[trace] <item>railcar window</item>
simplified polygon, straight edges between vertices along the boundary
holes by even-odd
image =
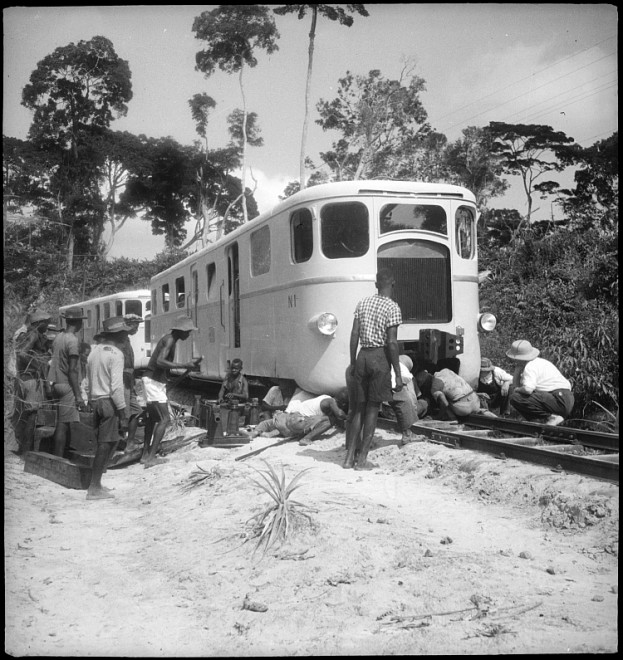
[[[110,302],[109,304],[108,302],[103,304],[103,319],[107,319],[110,318],[111,314],[110,309]]]
[[[169,300],[170,296],[169,289],[169,284],[167,283],[162,285],[162,306],[163,312],[169,311]]]
[[[464,259],[470,259],[474,257],[475,235],[475,228],[476,224],[473,210],[464,206],[460,206],[456,212],[455,218],[456,246],[457,253]]]
[[[389,204],[382,207],[380,215],[380,230],[382,234],[400,230],[424,230],[434,232],[443,235],[447,235],[447,215],[443,207],[436,205],[408,204]]]
[[[145,301],[145,311],[146,313],[150,311],[151,309],[151,302],[152,301],[149,300]]]
[[[115,306],[115,316],[123,316],[123,301],[118,300],[114,302]]]
[[[87,310],[86,314],[87,316],[86,322],[86,326],[89,328],[93,327],[92,326],[93,319],[92,318],[92,310]]]
[[[216,268],[215,263],[208,263],[206,267],[207,275],[207,296],[208,300],[212,300],[216,299],[217,295],[216,278]]]
[[[182,275],[182,277],[176,278],[175,282],[176,294],[176,304],[177,308],[183,308],[185,304],[185,279]]]
[[[270,228],[266,225],[251,234],[250,240],[251,262],[251,270],[252,276],[258,276],[269,272],[271,263],[271,253]]]
[[[313,251],[313,240],[312,215],[309,209],[303,208],[293,212],[290,218],[290,228],[293,263],[302,263],[307,261],[311,258]]]
[[[331,259],[354,258],[362,256],[368,252],[369,246],[369,222],[368,209],[364,204],[357,202],[328,204],[323,207],[321,213],[321,247],[325,256]]]
[[[143,316],[142,311],[142,304],[140,300],[126,300],[125,305],[125,314],[135,314],[142,317]]]

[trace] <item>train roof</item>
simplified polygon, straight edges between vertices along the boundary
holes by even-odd
[[[76,307],[87,304],[93,304],[107,301],[113,298],[117,299],[122,297],[124,298],[141,297],[150,298],[151,294],[149,289],[142,289],[138,290],[134,290],[119,292],[85,300],[58,307],[61,310]]]
[[[235,239],[267,219],[285,211],[291,207],[320,198],[329,199],[333,197],[354,196],[393,196],[397,195],[414,197],[463,199],[475,203],[476,199],[473,193],[464,187],[452,184],[411,181],[380,180],[362,180],[334,182],[311,186],[288,197],[268,211],[261,214],[223,237],[216,242],[208,245],[154,276],[151,280],[162,276],[184,264],[192,262],[204,253],[217,246]]]

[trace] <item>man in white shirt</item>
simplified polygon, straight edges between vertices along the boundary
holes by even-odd
[[[514,388],[510,401],[511,405],[528,421],[537,421],[544,420],[547,425],[558,425],[571,416],[574,404],[574,399],[571,389],[571,384],[552,363],[545,359],[538,357],[540,351],[532,346],[527,340],[516,340],[505,354],[517,364],[514,374]]]

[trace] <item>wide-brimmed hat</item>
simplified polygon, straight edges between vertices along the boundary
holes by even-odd
[[[493,371],[493,366],[492,361],[488,358],[484,357],[481,360],[480,372],[486,372]]]
[[[78,320],[87,318],[82,312],[81,308],[70,308],[61,313],[61,317],[67,320]]]
[[[29,315],[30,323],[38,323],[45,320],[51,320],[51,315],[48,313],[40,309],[34,309]]]
[[[198,330],[198,329],[194,324],[190,318],[185,316],[181,317],[175,321],[171,328],[172,330],[189,331],[187,332]]]
[[[527,340],[518,340],[513,342],[511,348],[506,353],[507,357],[514,360],[523,361],[529,361],[535,358],[539,355],[540,351],[532,346]]]
[[[413,368],[413,362],[410,357],[404,354],[403,354],[399,356],[399,360],[410,372]]]
[[[123,316],[119,316],[117,317],[112,317],[104,320],[102,334],[111,334],[125,331],[127,332],[131,330],[130,326],[126,324]]]
[[[143,319],[142,317],[136,314],[130,313],[132,314],[125,314],[123,318],[125,319],[126,323],[140,323],[144,320]]]

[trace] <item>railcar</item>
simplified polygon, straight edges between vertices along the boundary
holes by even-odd
[[[181,314],[189,316],[198,328],[187,341],[178,342],[176,360],[186,361],[202,355],[201,372],[193,378],[216,380],[225,377],[231,359],[242,358],[244,374],[260,379],[287,378],[311,393],[334,393],[344,386],[349,357],[349,340],[355,306],[361,298],[375,293],[376,270],[388,266],[396,276],[395,298],[402,310],[403,322],[397,331],[400,348],[430,366],[445,358],[459,357],[461,375],[475,385],[480,367],[479,331],[493,330],[495,318],[479,314],[476,232],[477,214],[474,194],[461,187],[447,184],[371,180],[324,184],[305,189],[217,241],[151,278],[151,342],[153,346]]]
[[[139,289],[141,290],[126,291],[99,297],[63,306],[58,309],[61,314],[68,309],[73,308],[81,309],[83,314],[86,318],[79,336],[82,342],[93,343],[95,335],[102,331],[104,320],[111,317],[133,314],[140,315],[143,319],[136,334],[129,337],[134,351],[136,369],[141,369],[146,367],[151,355],[151,340],[150,319],[151,293],[149,289]]]

